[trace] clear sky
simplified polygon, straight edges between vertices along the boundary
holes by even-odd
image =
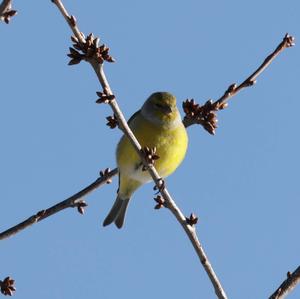
[[[229,297],[235,299],[268,298],[283,280],[287,271],[291,271],[300,265],[299,214],[299,167],[300,53],[297,45],[281,54],[259,79],[255,86],[244,90],[231,101],[228,109],[219,113],[219,127],[216,136],[210,136],[200,127],[189,127],[189,150],[184,163],[167,181],[167,186],[179,206],[186,215],[194,212],[199,216],[198,235]],[[101,89],[93,71],[87,63],[67,67],[70,31],[56,7],[49,1],[15,1],[13,7],[19,11],[9,25],[0,23],[1,52],[1,102],[0,117],[1,139],[0,170],[1,192],[0,226],[2,230],[68,197],[93,181],[101,169],[115,166],[114,150],[122,132],[107,128],[105,117],[112,114],[108,106],[95,104],[96,92]],[[176,1],[136,1],[78,1],[64,0],[67,9],[76,16],[81,30],[86,33],[92,32],[108,45],[117,62],[104,66],[111,86],[127,119],[139,108],[153,91],[170,91],[176,95],[179,104],[188,97],[202,103],[210,98],[217,99],[231,83],[243,81],[278,44],[287,32],[300,38],[300,2],[296,0],[284,1],[200,1],[196,0]],[[1,259],[0,279],[8,275],[16,279],[17,292],[15,298],[47,299],[74,298],[190,298],[215,298],[212,287],[185,234],[168,209],[154,210],[152,183],[143,187],[135,195],[129,209],[124,229],[118,230],[113,226],[103,228],[101,224],[115,199],[117,183],[115,178],[112,184],[99,189],[85,199],[89,205],[84,216],[71,209],[51,217],[9,239],[1,241],[0,255]],[[288,298],[300,299],[300,285]]]

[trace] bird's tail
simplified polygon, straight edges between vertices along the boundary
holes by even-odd
[[[114,204],[109,213],[105,219],[103,223],[103,226],[106,226],[114,222],[116,226],[120,229],[123,226],[126,212],[130,198],[126,198],[124,199],[122,198],[118,195],[116,199]]]

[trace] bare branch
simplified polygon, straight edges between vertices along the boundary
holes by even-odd
[[[1,4],[0,5],[0,20],[3,21],[8,24],[10,21],[11,17],[15,16],[17,13],[17,11],[16,10],[12,10],[12,0],[3,0]]]
[[[179,209],[170,195],[164,184],[162,189],[162,180],[153,165],[148,163],[147,162],[141,150],[141,146],[129,127],[114,97],[109,102],[120,127],[128,138],[139,155],[143,163],[146,167],[151,176],[154,181],[156,186],[160,191],[163,197],[166,202],[167,206],[174,215],[185,231],[191,242],[199,258],[211,281],[214,287],[217,297],[225,299],[227,297],[216,274],[211,265],[196,234],[195,228],[187,223],[186,218]],[[103,64],[93,58],[88,60],[92,65],[105,94],[108,96],[113,96],[113,93],[106,78],[103,68]],[[62,14],[68,23],[76,38],[83,44],[85,41],[76,24],[76,22],[72,22],[72,17],[70,17],[60,0],[52,0],[53,3],[56,4]]]
[[[252,74],[243,82],[239,85],[235,87],[235,84],[231,85],[220,99],[215,102],[221,104],[222,104],[230,98],[237,94],[238,92],[244,88],[251,86],[255,84],[258,77],[272,62],[281,52],[287,48],[291,47],[295,45],[294,40],[295,42],[295,38],[287,33],[284,37],[282,41],[276,48],[264,61],[253,74]]]
[[[288,272],[287,275],[287,279],[283,281],[283,282],[279,287],[269,298],[270,299],[282,299],[286,297],[300,282],[300,266],[292,273]]]
[[[206,102],[203,106],[196,104],[193,99],[192,101],[187,100],[183,105],[186,115],[183,121],[186,127],[188,127],[194,124],[201,124],[209,133],[214,134],[217,126],[216,123],[217,121],[215,112],[219,110],[223,109],[227,107],[227,101],[238,93],[238,92],[247,87],[253,86],[255,84],[258,77],[272,62],[281,52],[287,48],[291,47],[295,45],[294,40],[295,42],[295,37],[286,34],[280,44],[276,48],[251,75],[246,79],[239,85],[235,83],[230,85],[223,95],[218,100],[214,102],[210,100]],[[209,107],[206,107],[207,103]]]
[[[111,182],[111,178],[117,174],[119,170],[114,169],[110,172],[107,168],[105,171],[100,173],[100,177],[98,178],[88,186],[83,189],[65,200],[47,209],[39,211],[39,212],[20,223],[0,233],[0,240],[2,240],[12,236],[17,233],[34,224],[63,210],[67,208],[72,208],[76,207],[81,214],[83,213],[83,209],[86,205],[84,201],[83,202],[83,197],[95,190],[102,185]]]

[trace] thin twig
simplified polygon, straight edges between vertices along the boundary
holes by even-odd
[[[209,101],[205,104],[209,104],[209,109],[204,109],[206,114],[204,116],[202,111],[198,111],[205,106],[200,106],[193,101],[191,106],[196,106],[196,111],[190,111],[193,113],[187,113],[183,121],[184,125],[188,127],[194,124],[202,124],[209,133],[214,134],[214,130],[216,127],[206,116],[210,113],[220,110],[225,108],[228,100],[237,94],[238,92],[247,87],[253,86],[255,84],[258,77],[273,61],[281,52],[287,48],[291,47],[295,45],[294,40],[295,42],[295,37],[286,34],[280,44],[276,48],[251,75],[247,78],[239,85],[235,83],[230,85],[222,96],[215,102]],[[186,110],[189,112],[189,109]]]
[[[286,297],[296,286],[296,285],[300,283],[300,266],[292,273],[288,272],[287,275],[287,279],[283,281],[283,282],[279,287],[269,298],[270,299],[282,299]]]
[[[34,224],[46,218],[67,208],[77,207],[80,212],[82,207],[81,203],[83,202],[83,197],[95,190],[102,185],[110,181],[110,179],[118,173],[117,168],[105,173],[105,175],[101,176],[89,185],[80,191],[63,201],[58,203],[51,207],[44,210],[39,211],[39,212],[20,223],[0,233],[0,240],[2,240],[12,236],[17,233]]]
[[[202,246],[197,237],[195,227],[187,224],[186,218],[179,209],[165,187],[161,189],[161,184],[162,180],[158,173],[153,165],[147,163],[141,151],[141,146],[129,127],[114,97],[109,102],[110,105],[117,119],[120,126],[124,133],[128,138],[139,155],[144,165],[146,165],[151,176],[166,202],[167,206],[179,222],[185,231],[191,242],[215,289],[215,292],[218,298],[227,298],[226,294],[205,253]],[[113,96],[113,93],[110,87],[103,69],[103,64],[93,59],[89,60],[94,69],[105,94],[109,96]],[[83,43],[84,41],[83,37],[78,28],[76,22],[72,21],[72,17],[67,12],[60,0],[52,0],[53,3],[56,4],[71,28],[77,39]]]
[[[216,101],[216,103],[221,104],[225,102],[230,98],[234,96],[240,91],[244,88],[251,86],[255,84],[258,77],[272,62],[281,52],[287,48],[291,47],[295,45],[294,40],[295,40],[293,36],[291,36],[287,33],[284,37],[282,41],[276,48],[263,62],[248,78],[243,81],[240,85],[236,86],[236,84],[230,85],[230,86],[221,98]]]
[[[3,21],[8,24],[12,16],[16,15],[17,11],[16,10],[12,10],[12,0],[3,0],[1,4],[0,5],[0,20]]]

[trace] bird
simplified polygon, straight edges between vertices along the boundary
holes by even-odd
[[[159,157],[155,162],[154,166],[162,178],[169,176],[180,165],[184,158],[188,147],[188,136],[176,104],[176,97],[168,92],[155,92],[147,99],[140,109],[132,115],[127,123],[142,147],[156,148],[156,153]],[[138,188],[152,180],[151,176],[144,168],[140,157],[126,135],[123,135],[118,143],[116,151],[116,155],[119,177],[119,187],[117,193],[117,197],[110,211],[104,221],[102,226],[106,226],[114,222],[118,229],[123,227],[126,211],[130,200],[133,194]]]

